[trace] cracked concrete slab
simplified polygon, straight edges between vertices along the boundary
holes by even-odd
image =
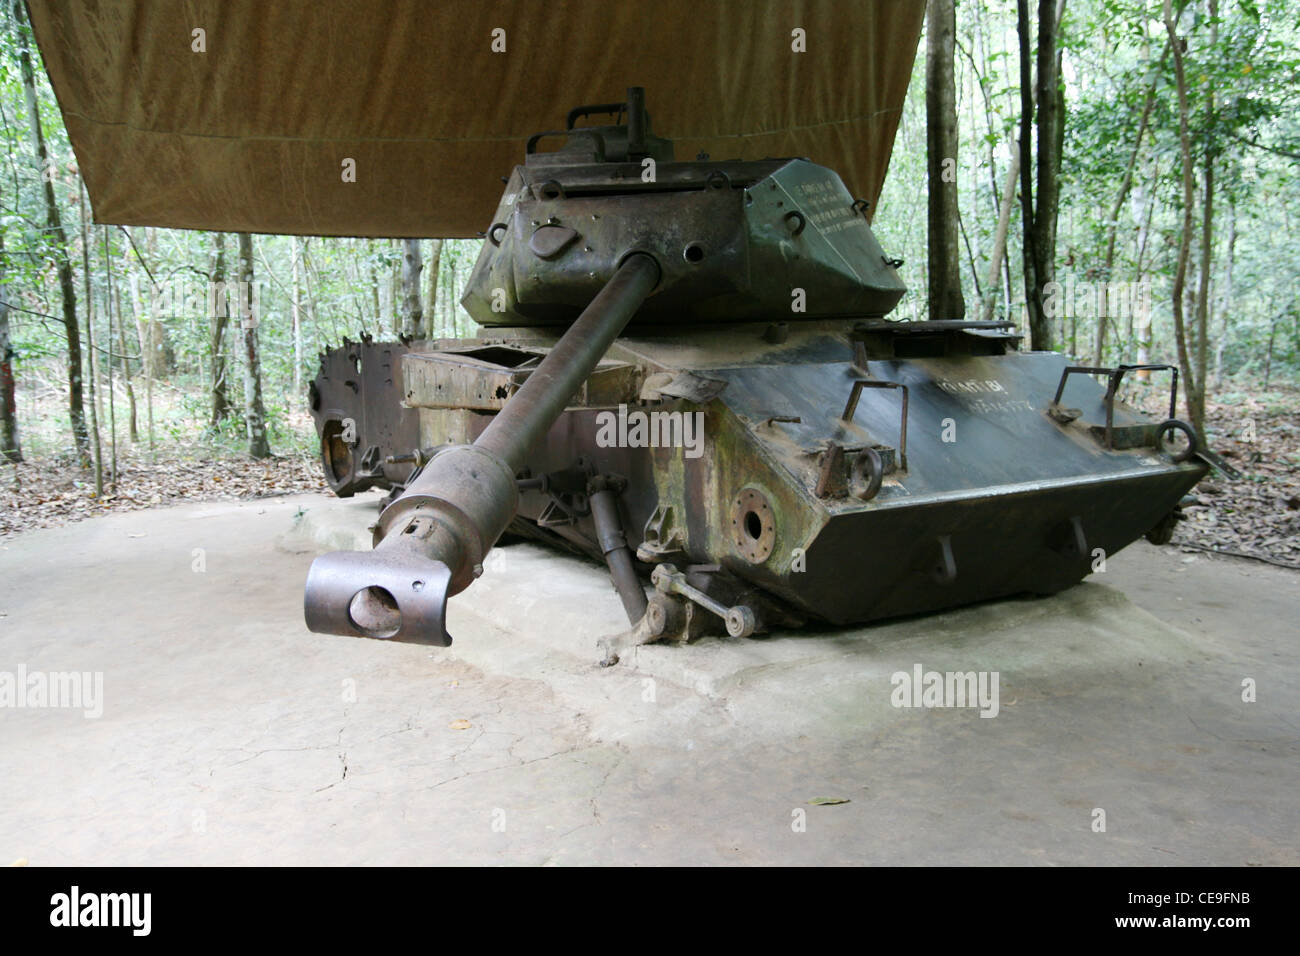
[[[1052,599],[1007,601],[877,626],[639,648],[614,669],[597,666],[596,639],[625,625],[619,602],[600,567],[524,544],[498,549],[481,580],[451,601],[449,650],[309,634],[302,625],[302,583],[314,550],[365,544],[374,501],[302,497],[199,505],[117,515],[6,539],[0,546],[0,671],[102,673],[103,716],[90,719],[74,708],[0,707],[0,851],[36,864],[741,863],[1278,864],[1299,862],[1296,628],[1300,574],[1140,545],[1110,559],[1107,573]],[[924,670],[999,672],[999,715],[983,720],[975,709],[895,708],[893,674]],[[1257,682],[1257,702],[1241,700],[1245,679]],[[1098,808],[1106,811],[1106,832],[1093,831]]]

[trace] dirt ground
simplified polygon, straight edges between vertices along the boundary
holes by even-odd
[[[117,488],[106,487],[104,494],[96,496],[93,475],[65,460],[45,457],[17,465],[0,464],[0,538],[39,528],[55,527],[106,514],[133,511],[183,502],[253,500],[272,496],[328,490],[315,457],[301,455],[277,457],[259,461],[243,458],[195,459],[163,456],[153,464],[137,453],[120,461]]]
[[[1176,544],[1223,553],[1263,557],[1288,567],[1300,568],[1300,393],[1288,404],[1268,403],[1245,395],[1236,403],[1211,403],[1206,412],[1212,447],[1244,475],[1233,481],[1214,471],[1192,492],[1192,503],[1183,508],[1187,519],[1176,528],[1174,539]]]

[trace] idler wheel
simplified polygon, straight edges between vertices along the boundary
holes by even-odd
[[[1193,427],[1187,423],[1180,420],[1171,418],[1163,422],[1157,429],[1155,440],[1157,450],[1163,452],[1166,433],[1180,431],[1187,436],[1187,447],[1180,452],[1168,454],[1174,463],[1183,463],[1197,453],[1199,445],[1199,439]]]
[[[881,488],[883,477],[883,463],[878,453],[870,447],[865,447],[856,456],[850,471],[850,491],[853,497],[866,501],[873,499]]]

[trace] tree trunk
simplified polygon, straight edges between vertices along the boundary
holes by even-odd
[[[110,484],[114,493],[117,489],[118,465],[116,434],[115,395],[113,354],[114,328],[114,316],[111,297],[105,294],[105,315],[107,323],[107,336],[106,341],[108,401],[110,432]],[[104,231],[104,246],[107,253],[107,227],[101,227]]]
[[[303,291],[306,299],[305,308],[309,326],[314,329],[318,329],[317,299],[315,290],[318,286],[313,286],[312,279],[313,269],[310,256],[310,249],[311,237],[306,237],[303,241],[301,252],[301,261],[303,285]],[[337,339],[338,330],[335,309],[329,311],[331,322],[331,327]]]
[[[240,320],[243,331],[245,360],[244,377],[245,415],[249,454],[253,459],[263,459],[270,456],[262,388],[258,331],[259,318],[256,297],[253,293],[254,274],[251,234],[238,233]]]
[[[297,407],[303,400],[301,377],[302,367],[302,341],[300,308],[299,249],[297,236],[291,236],[291,307],[294,359],[293,390],[293,403]]]
[[[381,312],[377,320],[377,331],[381,331],[386,327],[391,328],[394,333],[400,330],[400,326],[396,319],[397,307],[395,298],[396,292],[396,283],[393,277],[393,271],[389,266],[387,262],[388,255],[386,250],[391,249],[391,241],[386,240],[381,243],[381,248],[385,249],[384,256],[379,265],[377,281],[379,285],[381,308]]]
[[[1146,267],[1148,250],[1154,213],[1158,203],[1158,194],[1142,182],[1134,189],[1137,206],[1133,215],[1138,224],[1135,254],[1135,281],[1142,282]],[[1130,325],[1129,338],[1136,344],[1137,364],[1150,364],[1153,340],[1152,319],[1149,307],[1142,316],[1135,316],[1130,313]],[[1159,182],[1159,163],[1152,163],[1151,171],[1144,176],[1148,183]],[[1140,371],[1137,374],[1140,380],[1149,380],[1150,372]],[[1136,335],[1132,328],[1136,323]],[[1140,322],[1133,322],[1136,317]]]
[[[1163,18],[1173,53],[1178,106],[1180,147],[1182,167],[1182,218],[1179,244],[1172,288],[1172,306],[1178,355],[1187,411],[1199,433],[1201,428],[1195,421],[1198,406],[1195,370],[1190,359],[1187,343],[1184,312],[1184,291],[1193,225],[1192,214],[1194,188],[1190,146],[1188,98],[1181,43],[1173,19],[1171,0],[1163,0]]]
[[[453,247],[444,258],[446,269],[446,274],[442,280],[445,296],[447,315],[446,331],[449,338],[460,338],[459,317],[456,307],[456,281],[457,277],[456,270],[457,255]]]
[[[970,128],[970,154],[972,161],[967,164],[970,169],[968,196],[970,206],[967,214],[972,225],[970,229],[966,228],[964,218],[961,224],[961,234],[967,250],[972,283],[975,290],[974,302],[977,306],[971,311],[978,311],[978,303],[982,301],[983,297],[978,265],[981,254],[979,224],[983,218],[980,214],[979,177],[979,164],[972,159],[979,153],[981,145],[985,146],[991,163],[993,159],[993,150],[988,138],[980,135],[977,121],[976,104],[980,88],[980,80],[972,51],[970,55],[971,68],[969,81],[964,92],[967,99]],[[972,47],[976,41],[972,32]]]
[[[394,335],[400,334],[402,330],[402,263],[401,246],[397,239],[388,240],[389,249],[397,254],[392,256],[387,278],[389,314],[388,312],[389,327]]]
[[[76,309],[76,295],[66,236],[53,189],[54,167],[47,153],[39,112],[32,61],[27,34],[25,3],[15,0],[13,10],[19,49],[20,72],[33,145],[41,171],[48,234],[54,245],[54,254],[62,300],[62,318],[68,351],[68,395],[69,415],[77,460],[84,469],[91,464],[88,432],[84,413],[80,332]]]
[[[1046,313],[1043,300],[1045,287],[1054,281],[1059,190],[1058,182],[1064,131],[1064,91],[1060,81],[1060,57],[1057,51],[1057,29],[1065,8],[1065,0],[1039,0],[1038,20],[1037,83],[1032,74],[1028,0],[1017,0],[1017,29],[1019,44],[1021,109],[1021,174],[1024,279],[1027,317],[1032,349],[1049,350],[1055,344],[1051,318]],[[1034,105],[1037,109],[1037,164],[1034,168]],[[1036,172],[1037,194],[1033,191]]]
[[[110,315],[116,315],[118,335],[119,363],[129,403],[129,440],[134,444],[138,442],[137,406],[130,375],[129,356],[125,335],[125,327],[122,314],[120,299],[117,295],[111,261],[109,230],[107,226],[103,226],[103,250],[106,275],[106,286],[105,290],[106,308]],[[110,365],[112,358],[112,342],[110,336],[109,349]]]
[[[1213,254],[1213,241],[1215,144],[1213,138],[1215,111],[1214,87],[1211,83],[1206,90],[1205,119],[1205,164],[1203,174],[1204,188],[1199,281],[1197,294],[1195,355],[1196,371],[1196,403],[1192,410],[1193,424],[1199,435],[1204,436],[1207,376],[1209,311],[1208,305]],[[1210,50],[1216,52],[1218,43],[1218,0],[1207,0],[1210,26]]]
[[[958,150],[954,62],[956,25],[954,0],[931,0],[927,7],[926,100],[927,129],[929,318],[934,319],[964,319],[965,307],[962,291],[959,239],[959,215],[956,159]]]
[[[1208,368],[1208,303],[1212,260],[1214,177],[1213,153],[1207,150],[1203,174],[1204,192],[1202,211],[1202,230],[1200,240],[1201,249],[1195,315],[1194,359],[1196,370],[1195,402],[1190,409],[1193,424],[1199,434],[1204,435],[1207,372]]]
[[[119,368],[128,400],[129,440],[134,444],[139,442],[137,404],[132,382],[124,323],[120,308],[120,302],[115,299],[111,307],[117,319]],[[106,297],[115,295],[111,286],[112,281],[111,272],[108,278],[111,287],[105,292]],[[112,357],[111,352],[113,347],[110,341],[110,362]]]
[[[381,299],[381,287],[375,250],[374,240],[368,240],[367,243],[372,303],[373,313],[376,325],[380,324],[385,313],[384,305]]]
[[[124,275],[126,279],[127,297],[132,319],[136,329],[142,356],[142,367],[146,382],[146,415],[148,444],[152,461],[155,448],[153,404],[153,388],[158,356],[161,350],[156,347],[155,327],[162,328],[151,314],[142,320],[138,304],[138,276],[127,272],[129,262],[128,249],[123,249]],[[116,293],[118,314],[122,315],[120,284]]]
[[[429,263],[427,268],[428,276],[428,287],[426,299],[428,306],[428,312],[425,323],[425,333],[428,338],[435,338],[437,334],[437,297],[439,274],[442,254],[443,240],[434,238],[431,242]]]
[[[228,357],[225,350],[225,334],[229,318],[229,299],[226,288],[225,236],[219,232],[214,235],[214,251],[210,276],[209,296],[211,371],[211,414],[210,427],[215,430],[221,422],[232,415],[228,391]]]
[[[1006,257],[1006,250],[1010,215],[1016,191],[1016,181],[1019,174],[1021,155],[1018,147],[1013,153],[1002,193],[998,211],[998,217],[992,252],[990,257],[988,275],[981,319],[987,321],[993,318],[999,282],[998,274]]]
[[[11,344],[9,321],[9,306],[7,300],[7,290],[4,284],[7,262],[4,241],[4,230],[0,226],[0,455],[9,462],[18,463],[23,460],[16,414],[16,391],[13,364],[14,353]]]
[[[90,264],[90,233],[87,222],[85,189],[80,181],[78,187],[78,200],[83,266],[83,273],[86,319],[87,367],[89,375],[88,383],[96,498],[101,498],[103,494],[103,467],[97,396],[98,380],[93,327],[93,300]]]
[[[311,237],[305,237],[302,244],[301,257],[303,292],[305,299],[305,311],[308,318],[308,326],[319,329],[319,320],[317,291],[320,287],[320,273],[312,261],[310,251]],[[327,309],[331,328],[332,341],[336,342],[341,338],[338,322],[338,309]],[[313,275],[315,275],[315,284],[313,284]]]
[[[1277,325],[1280,318],[1275,312],[1270,320],[1268,344],[1266,351],[1266,359],[1263,383],[1262,387],[1264,391],[1268,390],[1270,382],[1272,361],[1273,357]]]
[[[423,329],[423,310],[421,299],[420,277],[423,266],[419,239],[403,239],[403,251],[401,273],[403,296],[401,333],[405,338],[422,338],[424,334]]]
[[[1058,182],[1064,131],[1063,87],[1060,81],[1060,57],[1057,51],[1057,23],[1065,4],[1056,0],[1039,0],[1037,67],[1037,188],[1034,211],[1034,243],[1035,275],[1040,291],[1055,280],[1055,267],[1059,187]],[[1050,332],[1047,347],[1051,347]]]
[[[1019,48],[1021,116],[1020,125],[1020,165],[1022,224],[1022,265],[1026,315],[1031,349],[1048,350],[1052,347],[1051,324],[1044,311],[1037,267],[1033,195],[1033,176],[1034,94],[1029,33],[1028,0],[1017,0],[1017,28]]]
[[[1230,317],[1234,309],[1233,290],[1233,280],[1235,257],[1235,246],[1237,237],[1235,203],[1229,202],[1229,233],[1227,249],[1226,275],[1222,293],[1219,298],[1219,307],[1222,317],[1220,332],[1215,348],[1214,386],[1216,390],[1222,388],[1223,372],[1223,357],[1230,330]]]

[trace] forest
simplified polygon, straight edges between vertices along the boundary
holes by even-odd
[[[1249,474],[1230,502],[1204,497],[1200,539],[1206,547],[1262,554],[1282,563],[1299,561],[1300,430],[1296,414],[1300,360],[1300,201],[1291,190],[1300,158],[1300,123],[1291,107],[1300,86],[1300,8],[1281,0],[930,0],[904,112],[872,227],[910,287],[893,318],[1009,319],[1031,347],[1068,353],[1082,364],[1167,363],[1180,369],[1179,413]],[[478,252],[478,240],[333,238],[235,234],[103,225],[95,222],[60,113],[20,2],[6,5],[0,26],[0,116],[7,157],[0,175],[0,517],[0,536],[30,526],[205,494],[251,495],[318,488],[315,434],[304,404],[320,353],[350,336],[466,337],[476,326],[457,302]],[[1158,408],[1165,383],[1134,379],[1132,401]]]

